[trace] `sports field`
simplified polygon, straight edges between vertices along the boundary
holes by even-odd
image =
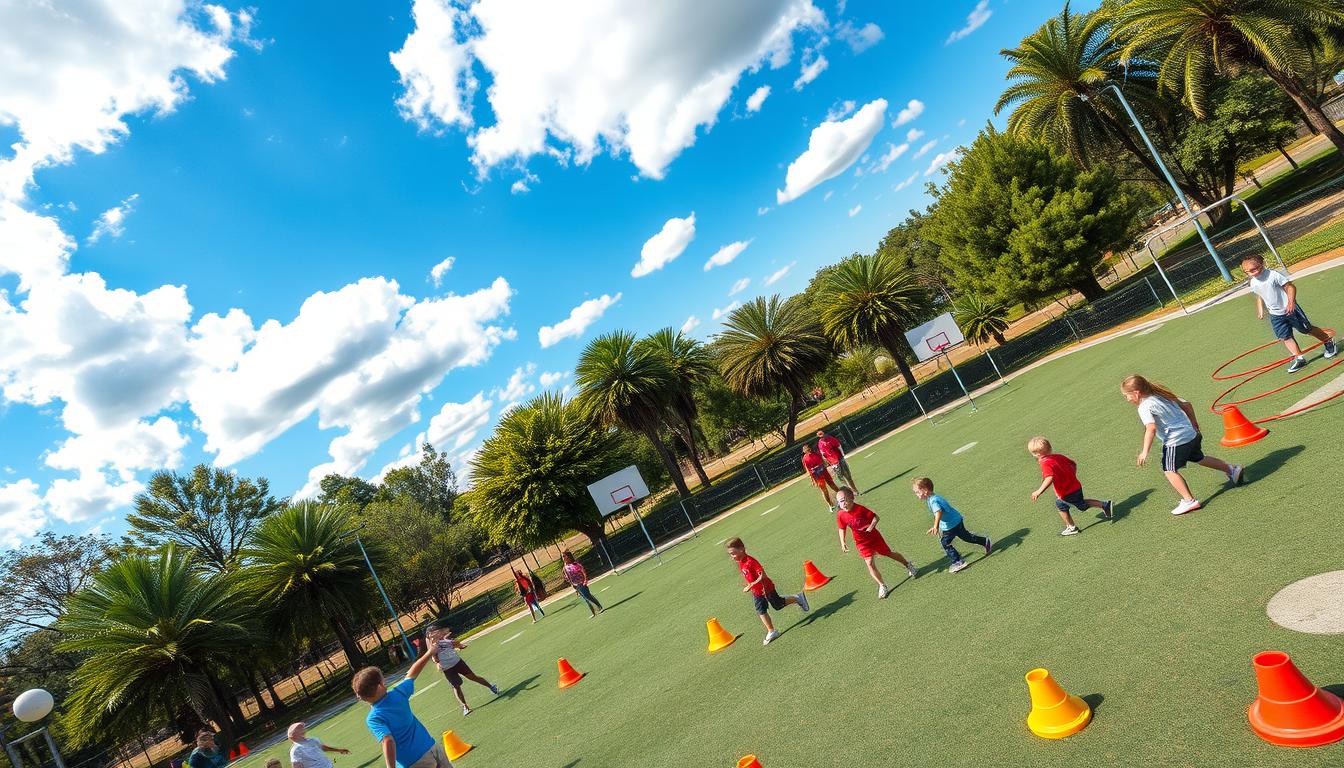
[[[464,659],[503,690],[498,699],[469,681],[464,690],[477,711],[465,718],[432,665],[421,676],[412,706],[434,735],[450,727],[475,746],[457,765],[607,768],[727,768],[751,752],[768,768],[827,766],[1344,766],[1344,744],[1301,750],[1269,746],[1249,730],[1245,709],[1256,695],[1250,657],[1259,650],[1284,650],[1317,685],[1344,685],[1344,636],[1295,633],[1269,621],[1264,606],[1279,589],[1304,577],[1344,567],[1344,535],[1338,489],[1344,402],[1273,424],[1269,437],[1239,450],[1218,447],[1222,424],[1212,413],[1201,417],[1207,452],[1247,466],[1247,483],[1232,489],[1213,471],[1191,466],[1184,473],[1206,508],[1178,518],[1168,514],[1177,499],[1157,468],[1159,451],[1144,469],[1134,466],[1142,428],[1117,389],[1122,376],[1137,371],[1172,386],[1202,413],[1223,388],[1208,375],[1226,359],[1271,338],[1247,297],[1046,363],[981,399],[978,414],[964,407],[890,437],[852,456],[851,467],[889,543],[920,565],[918,580],[898,579],[899,565],[881,562],[895,592],[881,602],[857,554],[839,552],[834,523],[814,488],[799,482],[763,497],[666,552],[663,565],[651,561],[593,583],[594,592],[610,609],[594,620],[572,595],[549,605],[542,623],[514,622],[470,642]],[[741,536],[784,593],[801,589],[803,560],[810,559],[836,580],[813,594],[810,616],[791,607],[775,616],[783,636],[768,647],[737,570],[719,541]],[[1087,496],[1115,499],[1117,520],[1075,514],[1083,534],[1063,539],[1050,496],[1029,502],[1040,473],[1024,442],[1039,433],[1076,461]],[[1029,706],[1023,675],[1035,666],[1046,666],[1064,687],[1094,704],[1092,725],[1065,741],[1047,741],[1029,734],[1024,722]],[[996,540],[992,556],[957,542],[973,566],[953,576],[909,484],[923,474],[964,513],[968,529]],[[310,730],[327,743],[352,749],[339,768],[380,767],[382,758],[363,724],[366,706],[359,703]],[[1318,324],[1344,326],[1344,269],[1300,280],[1300,301]],[[1344,371],[1342,366],[1306,384],[1244,407],[1251,419],[1283,410]],[[742,638],[720,654],[707,655],[705,621],[713,616]],[[556,687],[556,660],[563,655],[588,676],[568,691]],[[1288,375],[1276,370],[1251,384],[1251,392],[1282,384]],[[286,742],[244,760],[249,768],[288,751]],[[1319,351],[1301,375],[1323,366]],[[1255,363],[1283,356],[1276,347]]]

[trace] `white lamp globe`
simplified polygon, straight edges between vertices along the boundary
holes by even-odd
[[[31,689],[16,697],[12,706],[13,713],[18,720],[26,722],[36,722],[47,716],[54,706],[54,700],[50,693],[42,689]]]

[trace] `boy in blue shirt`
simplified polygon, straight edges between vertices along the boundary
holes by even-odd
[[[948,502],[940,496],[933,493],[934,486],[931,478],[921,477],[914,482],[912,489],[915,495],[926,503],[934,516],[934,525],[927,531],[931,535],[940,535],[940,544],[952,563],[949,569],[949,573],[957,573],[968,566],[961,555],[951,544],[955,537],[967,542],[983,546],[986,556],[992,551],[992,543],[989,538],[971,533],[965,528],[962,515]]]
[[[371,706],[365,724],[381,745],[386,768],[452,768],[452,764],[444,752],[442,745],[432,736],[411,711],[409,700],[414,692],[414,680],[434,657],[437,649],[430,644],[425,653],[411,664],[404,679],[390,689],[386,686],[381,670],[372,666],[358,670],[352,680],[352,687],[357,697]]]

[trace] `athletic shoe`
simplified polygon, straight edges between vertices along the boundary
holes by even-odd
[[[763,645],[767,645],[780,636],[780,632],[776,630],[770,630],[763,640]]]
[[[490,684],[488,689],[495,695],[499,695],[499,690],[496,685]]]
[[[960,571],[965,569],[969,565],[964,561],[960,561],[953,564],[948,569],[949,573],[956,573]]]
[[[1230,481],[1234,486],[1238,486],[1242,484],[1244,473],[1244,467],[1240,465],[1230,465],[1228,475]]]
[[[794,596],[799,607],[805,613],[811,609],[805,593],[801,592]]]
[[[1334,357],[1338,352],[1338,348],[1336,342],[1332,339],[1323,343],[1323,349],[1324,351],[1323,356],[1328,359]]]
[[[1071,536],[1080,533],[1080,529],[1075,525],[1071,525],[1064,528],[1060,533],[1061,536]]]
[[[835,505],[830,505],[828,508],[828,512],[833,513],[837,511],[837,506]]]
[[[918,574],[918,570],[912,561],[907,561],[906,568],[908,575],[912,578],[917,578]]]
[[[1106,519],[1113,519],[1113,502],[1110,500],[1105,500],[1102,507],[1103,513],[1103,517]]]
[[[1285,370],[1289,373],[1293,373],[1299,371],[1308,364],[1304,356],[1297,356]]]
[[[472,713],[472,709],[467,705],[463,705],[463,714],[464,716],[468,715]]]
[[[1174,515],[1182,515],[1192,511],[1200,509],[1202,505],[1197,499],[1183,499],[1170,513]]]
[[[986,542],[984,546],[984,551],[987,556],[992,552],[992,541],[986,536]]]
[[[889,588],[884,584],[880,584],[878,591],[878,599],[885,599],[890,593]]]

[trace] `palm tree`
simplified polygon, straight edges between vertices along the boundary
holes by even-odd
[[[242,552],[241,584],[258,603],[270,606],[290,624],[283,630],[297,639],[316,636],[329,626],[345,653],[352,670],[368,665],[368,658],[355,640],[354,630],[377,604],[365,561],[354,537],[355,524],[348,510],[304,500],[269,517],[256,528]],[[370,559],[377,563],[382,553],[374,541],[366,544]]]
[[[685,497],[690,495],[680,468],[661,437],[662,416],[672,399],[674,382],[672,371],[661,356],[637,344],[634,335],[621,329],[593,339],[582,352],[575,369],[576,381],[580,389],[574,401],[591,419],[604,426],[615,426],[642,434],[651,442],[665,464],[680,495]]]
[[[788,394],[787,420],[784,437],[787,445],[793,443],[798,414],[802,407],[805,388],[816,375],[825,369],[832,355],[832,349],[804,296],[800,294],[784,301],[776,294],[767,299],[758,297],[733,311],[725,321],[725,329],[715,339],[722,376],[737,393],[745,397],[768,398],[783,392]]]
[[[1072,13],[1067,2],[1062,11],[1021,42],[1018,48],[1000,51],[1013,65],[1006,76],[1010,84],[994,106],[996,114],[1011,105],[1007,126],[1008,133],[1049,142],[1067,152],[1079,164],[1090,168],[1095,156],[1110,146],[1119,145],[1155,179],[1164,178],[1154,159],[1140,144],[1125,112],[1102,92],[1105,85],[1115,83],[1141,112],[1159,113],[1164,109],[1156,88],[1157,72],[1145,59],[1126,60],[1125,45],[1112,34],[1109,17],[1104,9],[1082,14]],[[1202,207],[1212,201],[1176,167],[1176,182],[1183,192]]]
[[[974,294],[965,294],[954,303],[954,317],[966,338],[978,345],[992,339],[999,345],[1006,343],[1003,333],[1009,326],[1007,319],[1007,308],[1002,304],[984,300]]]
[[[69,722],[80,725],[67,731],[77,747],[98,740],[105,734],[118,734],[149,725],[153,702],[187,703],[203,722],[214,721],[221,729],[224,750],[232,744],[238,724],[232,719],[217,673],[220,668],[244,656],[257,628],[252,623],[255,607],[240,596],[232,575],[208,574],[199,566],[194,553],[170,544],[152,555],[126,557],[107,566],[88,587],[72,596],[57,626],[64,638],[57,649],[87,654],[74,674],[72,691],[67,701]]]
[[[637,344],[662,357],[672,374],[672,388],[669,406],[671,418],[669,424],[680,436],[687,447],[690,460],[702,484],[708,487],[711,483],[701,463],[695,437],[698,408],[694,397],[695,391],[703,386],[715,372],[712,356],[703,344],[673,328],[666,326],[643,339]]]
[[[881,252],[871,255],[856,255],[840,263],[827,275],[822,294],[827,297],[820,311],[820,322],[827,335],[840,346],[852,349],[864,344],[875,344],[885,349],[898,366],[908,386],[916,386],[915,377],[906,359],[908,345],[904,337],[904,329],[915,324],[917,318],[929,305],[929,297],[914,274],[889,253]]]
[[[1320,46],[1320,29],[1337,30],[1344,26],[1344,5],[1337,0],[1131,0],[1113,8],[1116,30],[1126,36],[1125,56],[1132,56],[1136,52],[1159,52],[1158,86],[1179,93],[1198,117],[1203,118],[1214,79],[1247,67],[1262,70],[1292,99],[1312,127],[1325,134],[1338,149],[1344,152],[1344,134],[1333,124],[1303,81],[1311,76],[1314,50]]]

